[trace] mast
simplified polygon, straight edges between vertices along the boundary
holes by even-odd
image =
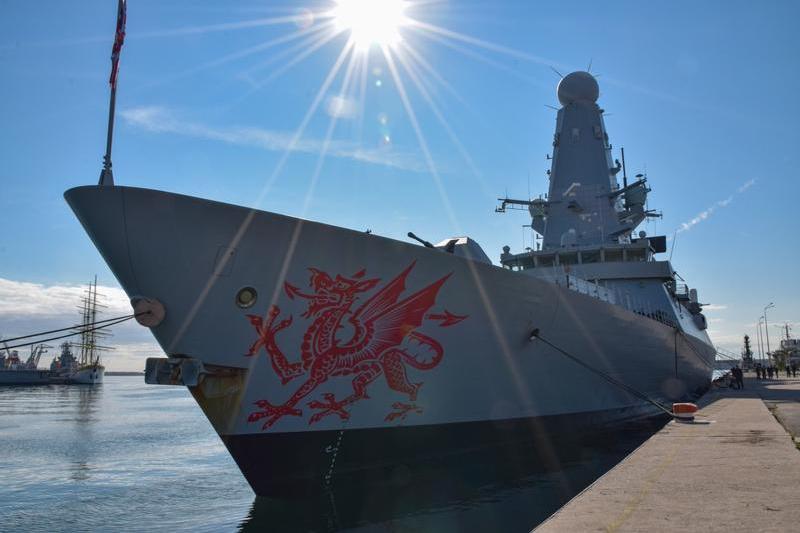
[[[111,347],[99,344],[102,340],[112,336],[111,332],[107,329],[100,330],[94,329],[100,315],[102,311],[100,309],[108,306],[101,302],[103,295],[97,291],[97,276],[95,275],[93,280],[89,284],[82,301],[82,319],[80,349],[81,349],[79,361],[81,366],[88,366],[100,364],[101,352],[114,349]]]
[[[621,150],[622,165],[623,177],[623,188],[627,188],[628,186],[626,169],[624,147],[622,147]]]
[[[621,163],[612,159],[612,147],[604,123],[604,110],[598,106],[599,86],[596,79],[589,72],[577,71],[564,76],[559,83],[557,90],[558,99],[562,106],[558,111],[556,121],[551,162],[548,193],[544,198],[521,200],[501,198],[502,204],[495,210],[503,213],[508,206],[528,207],[531,217],[533,230],[542,237],[541,251],[545,252],[564,249],[593,248],[631,244],[636,240],[632,235],[636,228],[648,218],[662,216],[655,211],[647,209],[647,196],[650,191],[645,175],[637,174],[634,181],[628,182],[624,150]],[[616,177],[621,170],[623,183],[621,188]]]

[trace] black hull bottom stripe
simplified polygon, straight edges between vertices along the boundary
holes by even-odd
[[[494,464],[494,472],[547,471],[558,470],[574,455],[579,455],[588,438],[596,441],[598,434],[613,435],[621,429],[623,423],[644,418],[665,421],[652,406],[628,409],[532,418],[422,426],[400,426],[388,428],[253,434],[220,436],[256,494],[262,496],[293,499],[308,496],[309,492],[328,490],[332,484],[365,484],[384,481],[397,475],[412,476],[432,469],[455,473],[464,462]]]

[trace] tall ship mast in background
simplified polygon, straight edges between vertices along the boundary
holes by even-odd
[[[107,307],[98,301],[98,297],[102,298],[97,291],[97,276],[88,286],[81,300],[80,312],[82,320],[79,341],[71,345],[79,351],[74,371],[70,372],[70,380],[76,383],[87,384],[101,383],[104,377],[105,367],[101,364],[100,355],[102,351],[110,350],[110,347],[99,345],[99,341],[110,336],[110,332],[103,330],[98,330],[92,327],[98,320],[98,307]]]
[[[324,488],[338,476],[384,475],[384,466],[401,464],[412,473],[432,456],[457,468],[463,453],[492,449],[496,458],[544,456],[562,435],[659,414],[664,403],[696,397],[708,387],[716,357],[696,291],[681,281],[669,261],[657,257],[666,251],[666,237],[633,232],[652,212],[645,207],[649,189],[645,175],[629,183],[623,165],[615,163],[598,100],[600,88],[592,74],[577,71],[561,79],[557,92],[559,102],[548,196],[532,200],[503,199],[499,210],[518,205],[529,209],[534,230],[543,236],[542,249],[513,252],[505,246],[497,266],[470,237],[457,236],[421,246],[359,231],[168,192],[115,185],[112,179],[68,190],[64,196],[129,297],[140,323],[148,327],[168,357],[147,360],[146,382],[187,386],[258,496],[286,497]]]

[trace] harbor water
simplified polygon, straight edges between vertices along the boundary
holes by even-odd
[[[516,461],[514,469],[504,469],[465,457],[464,468],[457,472],[432,470],[425,479],[412,478],[396,470],[381,486],[353,487],[337,485],[336,480],[323,495],[291,502],[256,498],[210,425],[185,388],[145,385],[141,376],[108,376],[101,386],[0,387],[0,480],[0,530],[21,531],[237,531],[490,531],[528,531],[645,441],[664,421],[639,424],[566,444],[551,443],[555,454],[548,463]]]

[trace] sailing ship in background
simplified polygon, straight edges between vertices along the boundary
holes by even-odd
[[[105,371],[105,367],[101,364],[100,357],[101,352],[111,350],[112,348],[98,344],[99,341],[110,336],[110,332],[106,330],[98,330],[92,326],[98,321],[98,307],[107,307],[103,304],[98,302],[98,298],[103,298],[97,291],[97,279],[95,275],[94,281],[90,283],[81,300],[81,305],[80,309],[82,318],[79,342],[73,345],[79,352],[76,363],[72,365],[72,370],[69,374],[71,382],[81,384],[91,384],[102,383]]]
[[[60,354],[53,359],[48,370],[39,368],[38,364],[42,356],[52,346],[42,343],[31,346],[30,355],[23,364],[18,350],[8,348],[7,343],[3,343],[3,351],[0,351],[0,385],[94,384],[103,383],[105,368],[101,362],[101,352],[114,348],[100,345],[98,341],[111,335],[107,330],[99,330],[93,326],[98,321],[99,307],[106,307],[98,301],[103,297],[97,291],[96,276],[84,292],[80,302],[81,323],[72,329],[81,336],[77,342],[62,342]]]

